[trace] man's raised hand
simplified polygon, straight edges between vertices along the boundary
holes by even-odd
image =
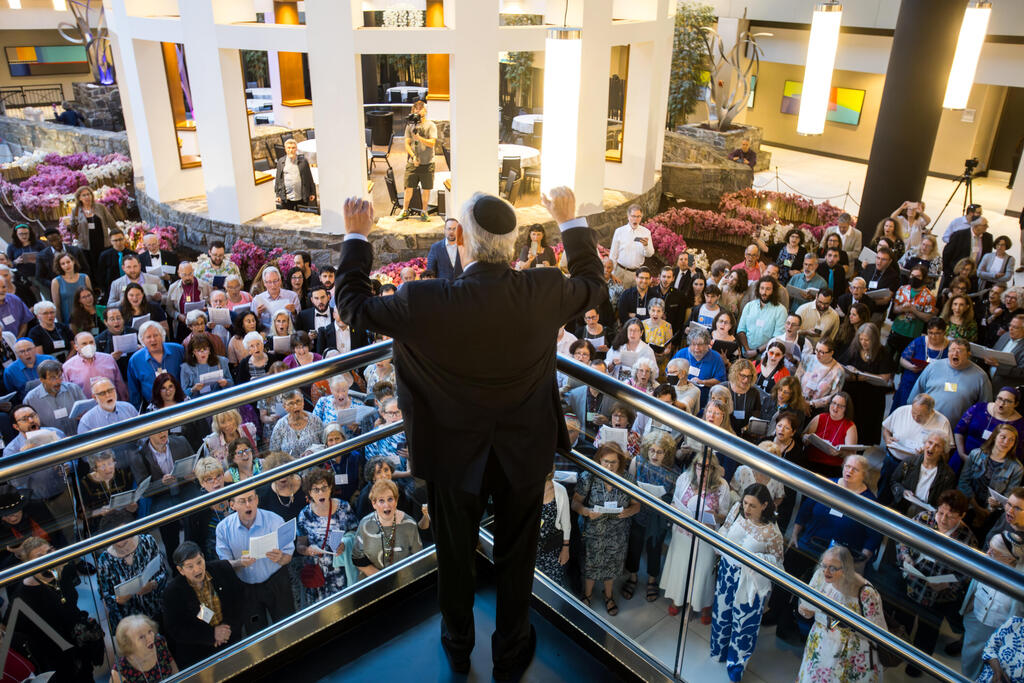
[[[344,209],[344,217],[346,232],[348,234],[356,233],[367,237],[374,225],[374,219],[373,208],[371,202],[357,197],[351,197],[345,200]]]
[[[571,220],[576,217],[576,204],[573,191],[569,188],[565,186],[559,186],[551,189],[549,195],[542,195],[541,200],[543,205],[553,217],[557,224],[561,224]]]

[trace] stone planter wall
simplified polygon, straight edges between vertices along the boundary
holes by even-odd
[[[67,126],[48,122],[35,122],[17,118],[0,116],[0,139],[8,145],[13,156],[38,149],[65,154],[88,152],[101,155],[116,153],[130,156],[126,131],[113,132],[91,128]]]
[[[250,135],[252,158],[258,158],[273,152],[273,144],[281,144],[281,135],[291,135],[298,142],[306,141],[307,137],[306,132],[309,129],[289,129],[282,126],[259,126],[255,128],[255,134]],[[266,143],[270,142],[269,152]]]
[[[755,173],[770,167],[771,152],[760,150],[763,133],[761,128],[754,126],[742,126],[725,133],[704,128],[701,124],[695,123],[677,127],[675,131],[666,131],[663,160],[667,162],[740,165],[728,160],[727,156],[732,150],[737,149],[744,138],[750,139],[751,148],[759,155],[754,169]]]
[[[111,131],[125,131],[125,125],[118,85],[102,85],[86,82],[72,82],[74,97],[74,109],[83,116],[90,128]]]
[[[726,164],[676,163],[662,162],[662,185],[665,192],[688,202],[705,205],[717,205],[722,195],[729,192],[735,192],[752,186],[753,172],[750,168],[728,162]]]

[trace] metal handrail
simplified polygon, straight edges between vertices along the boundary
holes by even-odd
[[[717,427],[576,361],[559,354],[556,365],[560,371],[597,389],[602,392],[643,412],[714,450],[764,473],[783,484],[817,500],[827,499],[831,506],[872,529],[934,557],[941,553],[943,561],[958,570],[1024,602],[1024,574],[993,559],[984,554],[806,470],[800,466],[756,447],[738,436]]]
[[[262,472],[249,478],[188,500],[106,532],[99,533],[31,561],[27,561],[0,572],[0,587],[62,564],[73,558],[96,551],[137,534],[200,511],[205,508],[290,475],[297,474],[310,467],[401,431],[404,427],[404,420],[399,420],[317,452]]]
[[[0,461],[0,482],[12,479],[133,440],[137,440],[154,433],[295,388],[390,357],[391,353],[391,342],[382,342],[355,350],[341,356],[314,362],[308,365],[219,391],[95,430],[17,453]]]
[[[601,467],[597,463],[576,451],[562,453],[577,465],[621,490],[672,523],[682,527],[722,553],[735,559],[744,565],[771,579],[782,587],[804,600],[813,604],[833,616],[847,622],[870,639],[893,650],[919,668],[947,680],[969,682],[967,678],[868,620],[862,615],[851,610],[821,593],[772,564],[755,555],[641,488],[618,475]]]

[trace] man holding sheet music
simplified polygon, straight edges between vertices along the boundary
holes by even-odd
[[[892,252],[884,247],[880,247],[876,254],[875,263],[864,268],[860,275],[867,283],[867,296],[873,303],[877,309],[882,310],[887,307],[897,289],[900,285],[900,270],[893,262]]]
[[[884,503],[889,503],[891,499],[889,482],[896,468],[904,461],[917,455],[930,434],[939,433],[943,435],[947,447],[953,443],[953,435],[949,419],[935,410],[935,401],[930,395],[922,393],[915,396],[910,404],[902,406],[893,411],[882,423],[883,439],[886,445],[886,455],[880,472],[878,488],[879,500]]]
[[[293,554],[296,525],[294,518],[286,523],[277,513],[258,508],[258,497],[254,489],[237,495],[228,502],[234,513],[219,522],[216,528],[216,549],[220,559],[229,561],[244,585],[243,596],[246,615],[243,621],[246,629],[251,633],[289,616],[295,609],[287,568]]]
[[[839,296],[836,303],[843,316],[847,316],[852,305],[859,303],[867,306],[868,310],[873,314],[876,308],[874,301],[867,294],[867,281],[863,278],[858,276],[853,278],[849,283],[849,291]]]
[[[920,393],[928,393],[935,401],[935,409],[946,417],[951,424],[956,424],[965,411],[976,402],[992,400],[992,387],[986,372],[970,361],[970,343],[963,339],[955,339],[949,343],[948,358],[930,363],[919,376],[909,395],[915,396]]]
[[[107,306],[119,306],[122,300],[125,289],[131,283],[139,284],[143,289],[148,299],[156,303],[161,302],[166,291],[162,278],[143,272],[140,258],[133,252],[127,252],[122,258],[121,264],[124,275],[116,279],[110,284]]]
[[[1005,355],[985,354],[982,358],[990,367],[989,372],[992,377],[992,383],[994,387],[999,388],[1006,386],[1016,387],[1024,382],[1024,313],[1019,313],[1010,320],[1006,333],[1000,336],[993,349]],[[982,348],[972,343],[972,352],[977,356]]]
[[[76,433],[77,418],[72,414],[75,404],[86,399],[82,389],[74,383],[63,381],[63,367],[55,360],[48,360],[39,364],[38,372],[41,383],[26,394],[24,402],[35,409],[43,426],[57,428],[68,434]]]
[[[790,313],[796,312],[799,307],[806,303],[813,301],[819,290],[827,288],[827,282],[817,272],[819,262],[817,255],[811,251],[804,255],[801,272],[791,277],[787,285],[787,290],[790,295]]]
[[[152,500],[151,512],[158,512],[181,502],[185,497],[185,485],[194,478],[192,472],[197,458],[187,440],[182,436],[165,430],[153,434],[143,441],[138,450],[132,457],[130,465],[135,481],[140,482],[148,478],[150,483],[145,495]],[[161,526],[159,530],[168,554],[172,554],[177,547],[181,525],[179,519]]]
[[[21,477],[12,478],[8,483],[18,488],[31,490],[34,496],[43,501],[57,523],[66,533],[68,538],[72,537],[72,500],[65,473],[72,465],[66,464],[34,472]],[[39,416],[31,406],[22,405],[14,407],[11,414],[12,420],[18,435],[3,449],[3,456],[7,458],[29,448],[48,443],[64,438],[65,434],[57,428],[41,427]],[[67,476],[74,476],[69,472]]]
[[[117,400],[117,394],[114,384],[109,378],[99,377],[91,380],[91,392],[96,401],[96,405],[86,412],[81,418],[78,424],[77,433],[82,434],[135,417],[139,414],[137,409],[130,403]],[[129,465],[132,448],[130,444],[121,443],[113,447],[117,460],[117,467],[122,468]]]
[[[262,273],[262,281],[266,290],[255,295],[251,303],[252,310],[260,317],[265,328],[271,328],[273,316],[281,309],[287,309],[293,316],[298,313],[300,306],[299,297],[295,292],[282,288],[282,280],[280,271],[275,267],[267,267]]]
[[[194,267],[191,262],[183,261],[178,266],[177,272],[179,277],[169,288],[165,302],[168,319],[175,321],[176,339],[182,339],[189,333],[186,324],[187,316],[190,311],[205,308],[205,303],[209,300],[212,289],[210,285],[197,279],[194,274]]]

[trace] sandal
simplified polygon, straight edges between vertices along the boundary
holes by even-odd
[[[586,594],[582,596],[581,600],[586,606],[591,607],[591,600],[592,594]]]
[[[653,602],[659,599],[660,593],[657,581],[649,580],[647,584],[646,593],[646,600],[649,602]]]
[[[619,610],[615,601],[613,597],[609,595],[605,595],[605,604],[607,613],[611,616],[617,615]]]
[[[628,600],[633,597],[637,586],[637,580],[633,578],[627,578],[621,588],[621,593],[624,598]]]

